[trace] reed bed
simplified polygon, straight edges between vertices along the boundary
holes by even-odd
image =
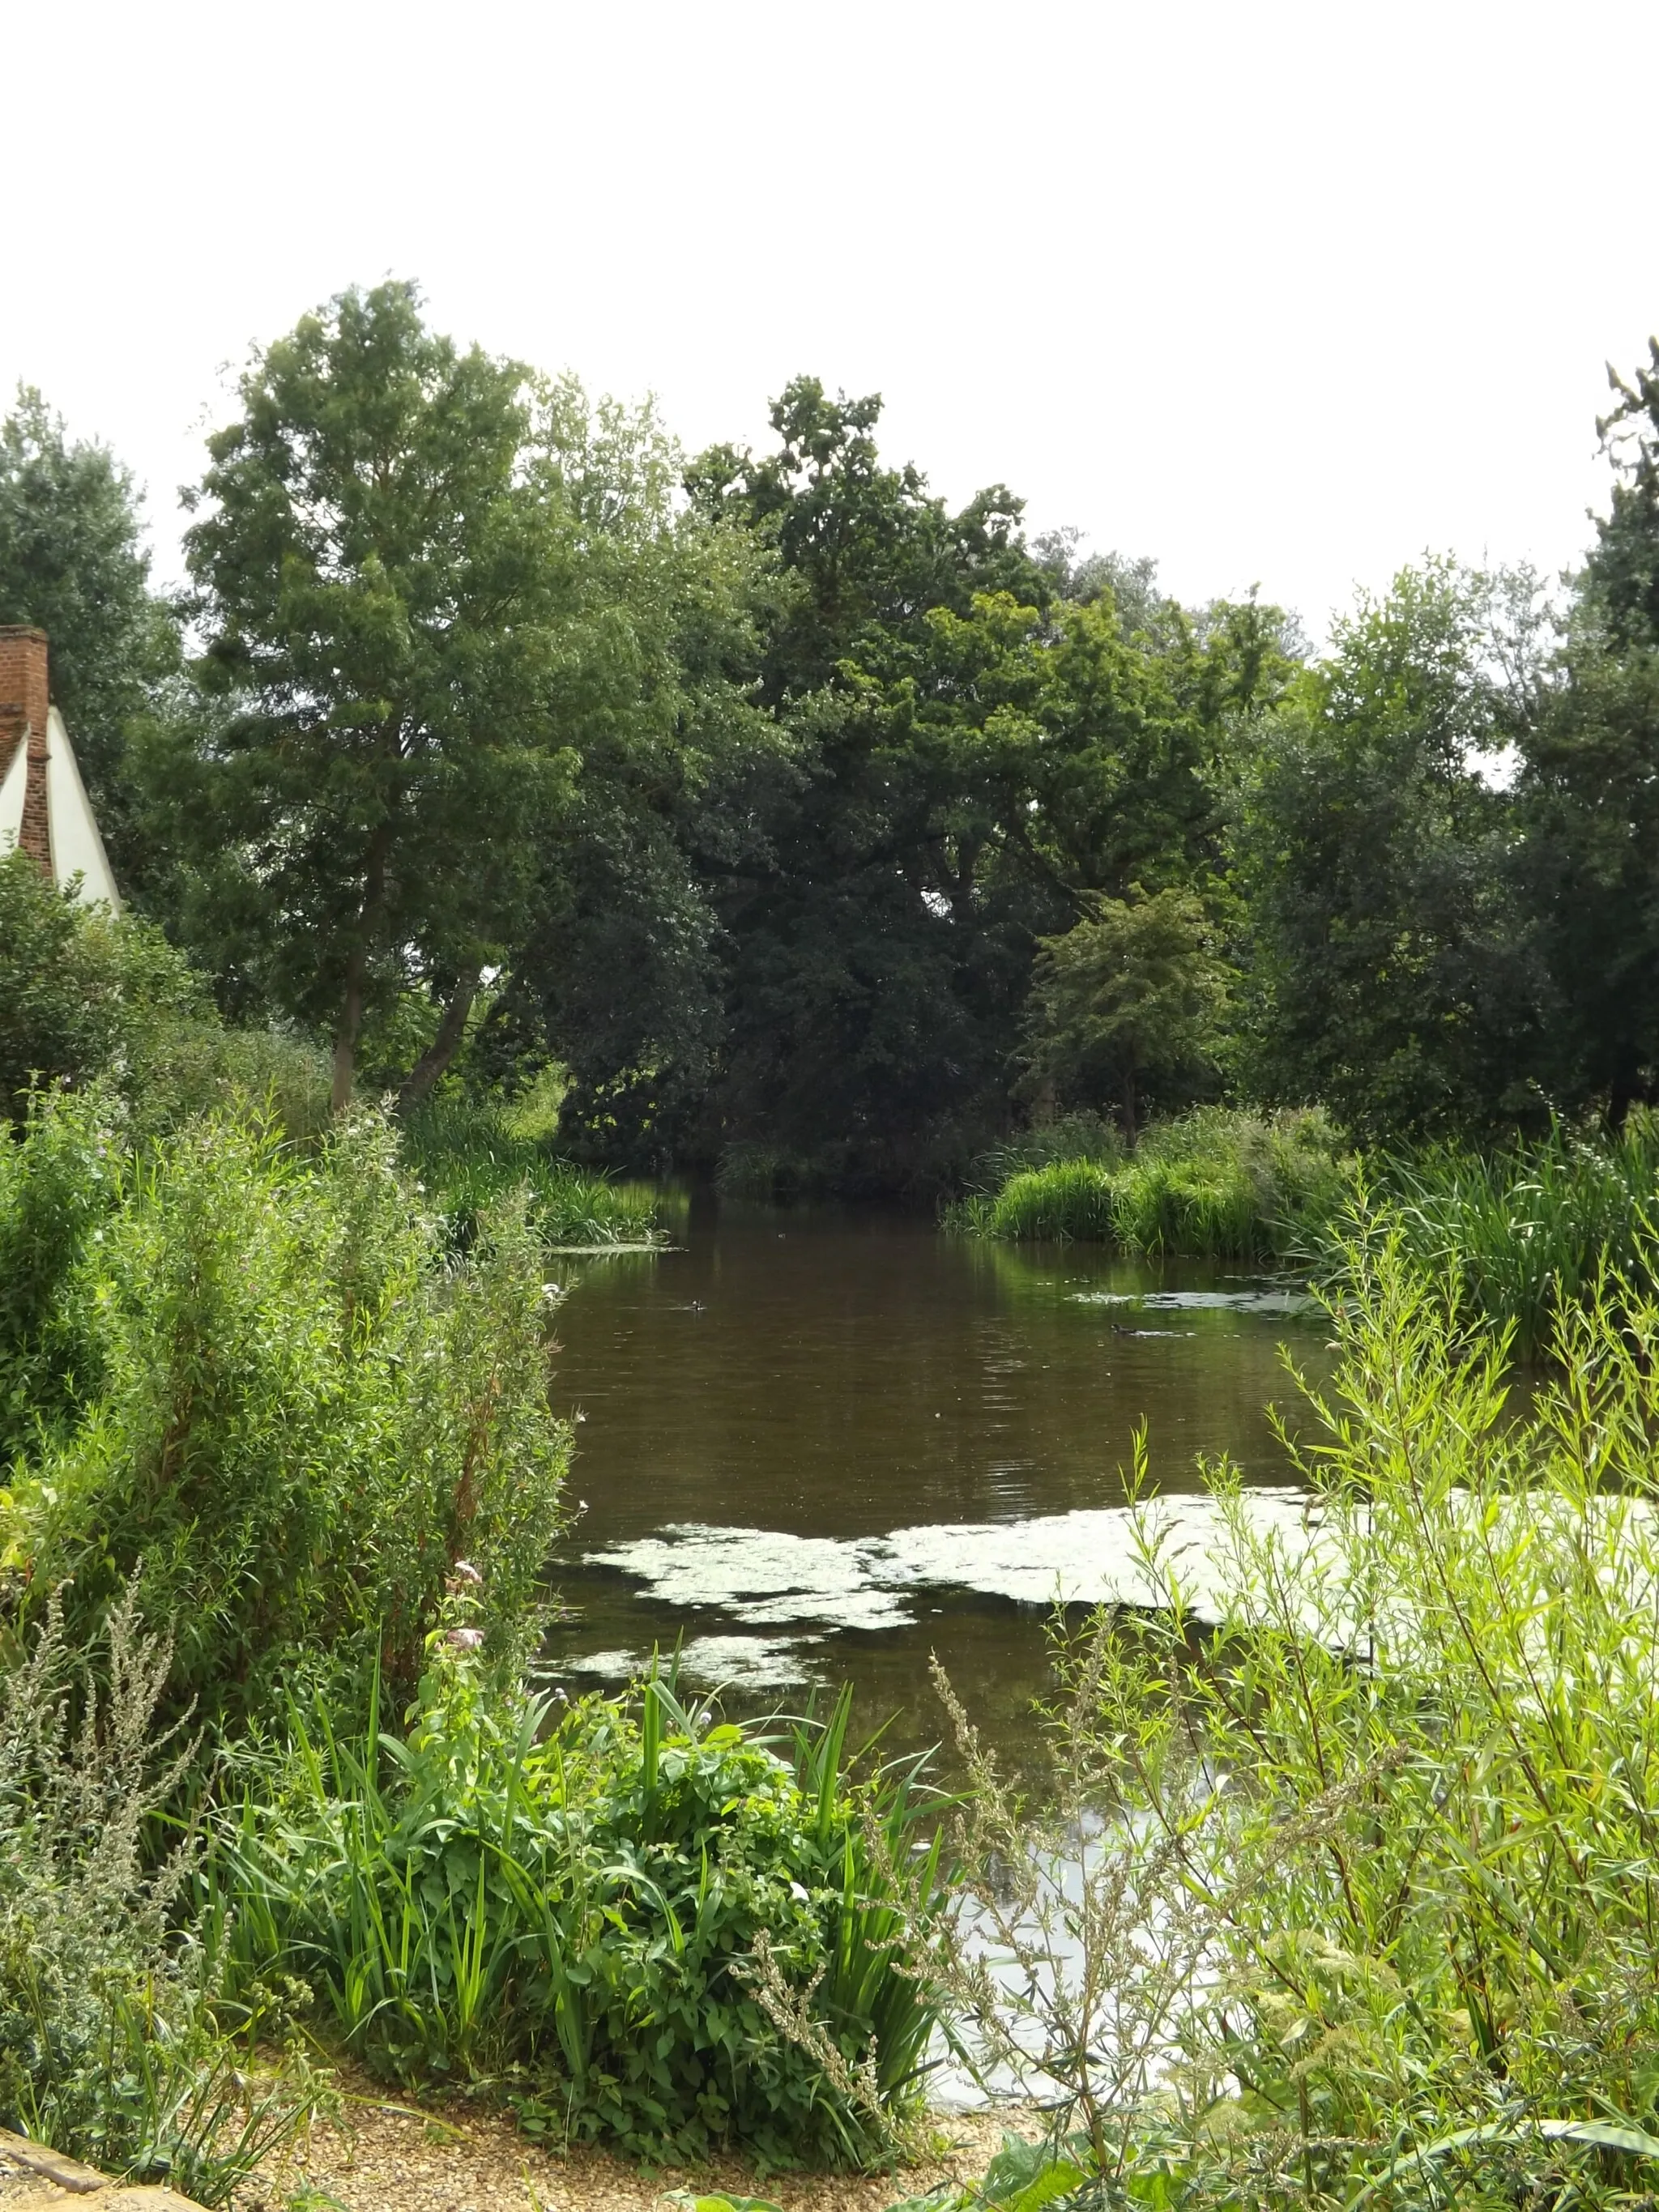
[[[1309,1230],[1339,1211],[1351,1194],[1352,1170],[1323,1115],[1310,1110],[1265,1116],[1208,1108],[1149,1132],[1132,1155],[1115,1150],[1097,1158],[1063,1158],[1016,1169],[994,1188],[967,1196],[946,1211],[946,1224],[963,1232],[997,1238],[1103,1243],[1137,1254],[1243,1259],[1271,1257],[1292,1249]]]
[[[1528,1358],[1551,1352],[1559,1312],[1583,1305],[1609,1273],[1646,1290],[1656,1283],[1656,1226],[1659,1220],[1659,1117],[1644,1112],[1612,1139],[1594,1138],[1558,1127],[1541,1141],[1483,1154],[1449,1146],[1376,1158],[1367,1164],[1372,1214],[1337,1220],[1311,1253],[1334,1281],[1344,1276],[1344,1244],[1367,1219],[1385,1222],[1405,1257],[1428,1279],[1444,1285],[1462,1307],[1499,1328],[1512,1328],[1517,1349]]]

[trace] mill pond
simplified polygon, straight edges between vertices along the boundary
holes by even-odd
[[[852,1680],[866,1721],[890,1718],[896,1743],[932,1741],[941,1719],[927,1677],[936,1652],[991,1737],[1014,1749],[1029,1733],[1029,1705],[1045,1679],[1042,1625],[1055,1601],[1134,1600],[1121,1477],[1144,1422],[1152,1480],[1170,1514],[1202,1519],[1197,1460],[1227,1454],[1252,1484],[1281,1490],[1291,1473],[1267,1409],[1295,1400],[1285,1358],[1317,1376],[1328,1362],[1323,1315],[1285,1279],[1194,1261],[1139,1262],[1085,1245],[1011,1248],[941,1234],[927,1218],[878,1210],[773,1208],[711,1200],[692,1203],[667,1251],[564,1261],[557,1396],[579,1419],[574,1489],[583,1504],[553,1568],[569,1617],[553,1632],[547,1657],[569,1686],[611,1685],[678,1646],[687,1677],[755,1711]]]

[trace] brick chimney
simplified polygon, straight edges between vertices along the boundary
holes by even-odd
[[[46,632],[27,626],[0,625],[0,782],[3,782],[20,744],[27,744],[26,782],[19,840],[20,848],[32,854],[50,881],[53,875],[47,802],[48,640]]]

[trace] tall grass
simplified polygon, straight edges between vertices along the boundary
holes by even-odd
[[[1380,2208],[1608,2208],[1653,2203],[1659,2177],[1659,1301],[1630,1277],[1595,1285],[1559,1322],[1556,1373],[1518,1405],[1502,1342],[1424,1274],[1383,1221],[1350,1253],[1347,1285],[1333,1311],[1341,1361],[1331,1386],[1304,1390],[1294,1456],[1310,1497],[1305,1518],[1264,1510],[1224,1465],[1207,1471],[1215,1515],[1206,1580],[1221,1595],[1218,1621],[1188,1612],[1188,1560],[1149,1504],[1139,1522],[1139,1565],[1158,1608],[1056,1636],[1060,1690],[1048,1717],[1060,1817],[1035,1846],[1020,1808],[975,1746],[957,1840],[974,1903],[946,1932],[939,1971],[985,2048],[1049,2107],[1048,2142],[1010,2155],[994,2201],[1027,2212],[1054,2198],[1188,2212]]]
[[[1263,1116],[1206,1108],[1148,1133],[1132,1156],[1054,1159],[1047,1164],[1016,1169],[995,1192],[969,1196],[947,1212],[947,1224],[969,1233],[1000,1238],[1088,1241],[1111,1243],[1130,1252],[1223,1258],[1265,1257],[1285,1250],[1341,1206],[1350,1190],[1350,1173],[1328,1122],[1315,1111]]]
[[[1548,1351],[1557,1309],[1577,1304],[1591,1295],[1608,1267],[1648,1288],[1654,1283],[1655,1232],[1659,1230],[1659,1116],[1634,1115],[1620,1137],[1595,1140],[1559,1128],[1540,1142],[1481,1155],[1447,1146],[1410,1155],[1380,1156],[1367,1164],[1372,1193],[1404,1255],[1430,1279],[1454,1287],[1464,1306],[1492,1323],[1513,1327],[1518,1347],[1529,1357]],[[1344,1229],[1340,1224],[1322,1243],[1340,1276]]]
[[[293,1974],[315,1989],[343,2047],[397,2079],[489,2078],[510,2087],[532,2130],[609,2137],[637,2152],[684,2159],[736,2142],[770,2163],[866,2161],[914,2102],[934,2010],[926,1983],[905,1972],[939,1887],[937,1844],[923,1856],[921,1920],[913,1924],[884,1878],[872,1845],[905,1863],[929,1796],[902,1768],[855,1784],[847,1771],[848,1703],[775,1748],[682,1705],[671,1682],[652,1678],[629,1710],[595,1698],[567,1711],[492,1690],[453,1644],[437,1644],[410,1731],[337,1732],[325,1708],[294,1715],[285,1771],[258,1770],[218,1863],[219,1899],[249,1983]]]
[[[654,1194],[647,1185],[617,1182],[553,1156],[542,1136],[525,1133],[507,1109],[477,1106],[459,1098],[428,1101],[403,1122],[404,1156],[448,1218],[459,1243],[469,1242],[477,1218],[506,1194],[521,1186],[528,1189],[530,1217],[545,1242],[556,1247],[659,1242]]]

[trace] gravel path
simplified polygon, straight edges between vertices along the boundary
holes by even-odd
[[[924,2167],[875,2176],[775,2173],[763,2182],[740,2160],[722,2161],[697,2172],[643,2168],[587,2145],[554,2154],[530,2144],[507,2118],[459,2105],[419,2111],[384,2100],[358,2084],[343,2083],[347,2094],[338,2119],[317,2122],[282,2168],[262,2175],[257,2186],[238,2198],[241,2212],[659,2212],[668,2191],[685,2189],[764,2197],[789,2212],[875,2212],[947,2179],[965,2179],[982,2171],[1015,2116],[976,2113],[936,2115],[933,2160]]]

